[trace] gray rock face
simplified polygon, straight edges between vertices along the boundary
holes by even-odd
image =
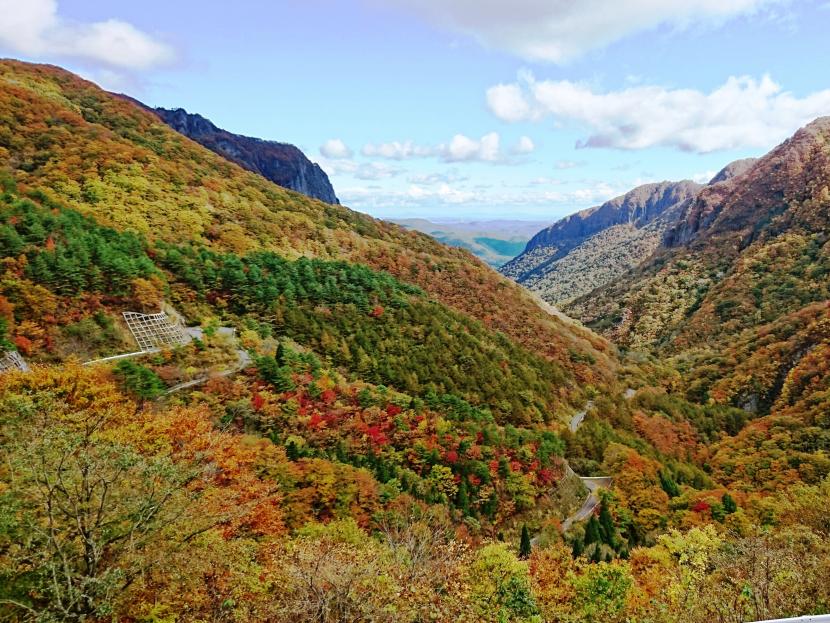
[[[545,266],[562,258],[597,234],[617,225],[628,225],[639,230],[663,216],[666,211],[677,206],[695,196],[703,186],[687,180],[679,182],[663,182],[644,185],[599,206],[587,209],[560,220],[537,234],[529,241],[524,252],[501,268],[501,272],[520,283],[544,271]]]
[[[706,186],[689,181],[656,183],[644,185],[605,203],[564,218],[536,234],[528,243],[523,253],[501,267],[500,272],[522,284],[553,305],[564,305],[618,279],[650,257],[662,246],[671,246],[684,240],[690,213],[706,198],[716,203],[720,196],[728,193],[734,184],[744,183],[740,176],[750,176],[758,160],[750,158],[728,163]]]
[[[716,184],[738,176],[746,172],[757,162],[758,158],[747,158],[732,162],[725,167],[715,176],[709,181],[709,185]]]
[[[325,172],[316,163],[312,163],[296,146],[234,134],[215,126],[212,122],[198,114],[191,114],[181,108],[175,109],[156,108],[151,110],[173,129],[248,170],[257,173],[279,185],[331,204],[339,204],[331,183]]]

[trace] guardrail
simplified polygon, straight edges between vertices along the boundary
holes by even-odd
[[[759,621],[751,622],[754,623],[830,623],[830,614],[825,614],[823,615],[812,615],[790,618],[779,619]]]

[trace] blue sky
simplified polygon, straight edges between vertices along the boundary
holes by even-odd
[[[152,105],[187,108],[234,132],[297,144],[328,171],[344,204],[380,217],[423,217],[437,219],[520,218],[550,220],[603,201],[644,182],[688,178],[703,180],[733,159],[762,154],[814,117],[830,113],[830,36],[830,2],[773,0],[582,0],[512,0],[338,0],[201,2],[38,0],[0,0],[0,55],[61,64],[113,90],[125,91]]]

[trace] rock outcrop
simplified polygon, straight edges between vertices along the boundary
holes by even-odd
[[[644,185],[599,206],[585,210],[565,218],[536,234],[529,242],[524,252],[503,266],[501,272],[536,292],[550,303],[560,304],[591,291],[617,277],[649,256],[659,245],[664,231],[676,219],[681,207],[690,201],[704,187],[689,180],[678,182],[663,182]]]
[[[340,204],[329,179],[319,165],[310,161],[301,150],[292,145],[234,134],[218,127],[201,115],[189,113],[182,108],[172,109],[156,108],[152,110],[168,125],[175,130],[250,171],[254,172],[284,187],[331,204]]]

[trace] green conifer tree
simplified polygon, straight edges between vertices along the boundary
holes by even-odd
[[[612,547],[615,547],[615,534],[616,532],[615,527],[608,503],[605,499],[602,499],[600,507],[600,513],[599,520],[601,541]]]
[[[724,510],[726,514],[731,514],[737,511],[737,505],[733,497],[728,493],[724,493],[721,499],[722,505]]]
[[[586,526],[585,533],[585,537],[584,541],[586,546],[593,543],[597,543],[601,542],[600,526],[595,516],[592,514]]]
[[[529,532],[526,525],[523,525],[521,532],[519,552],[519,558],[526,559],[530,557],[532,548],[531,543]]]
[[[464,516],[468,516],[470,513],[469,497],[466,479],[463,479],[459,486],[456,498],[456,506],[461,511]]]

